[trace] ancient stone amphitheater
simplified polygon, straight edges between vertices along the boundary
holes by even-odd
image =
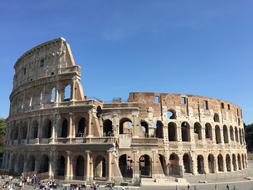
[[[87,98],[84,94],[81,82],[80,67],[76,65],[69,45],[62,37],[39,45],[24,53],[17,61],[15,65],[15,73],[13,83],[13,90],[10,96],[10,114],[8,120],[8,127],[5,150],[3,161],[3,168],[13,173],[19,174],[23,172],[27,174],[37,173],[42,178],[47,178],[90,181],[95,180],[120,182],[125,180],[132,181],[137,181],[141,178],[169,178],[169,176],[180,177],[187,175],[201,175],[211,173],[233,172],[245,169],[247,165],[247,157],[241,108],[226,101],[200,96],[182,94],[144,93],[135,92],[130,94],[127,103],[118,98],[109,103],[100,100]]]

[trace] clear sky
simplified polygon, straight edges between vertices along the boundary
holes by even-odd
[[[253,0],[247,0],[242,1],[236,0],[173,0],[78,0],[74,1],[64,0],[45,0],[41,1],[27,0],[0,1],[0,83],[1,87],[0,100],[0,117],[7,117],[9,109],[9,95],[12,89],[13,66],[17,58],[25,51],[42,42],[62,36],[70,43],[76,61],[82,68],[82,82],[87,96],[110,100],[115,97],[121,97],[127,100],[128,92],[135,91],[149,91],[203,95],[223,99],[242,106],[245,122],[253,123],[253,88],[252,84],[253,60]]]

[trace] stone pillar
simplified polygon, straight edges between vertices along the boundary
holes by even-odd
[[[208,158],[208,155],[204,154],[203,156],[204,160],[203,159],[204,163],[204,173],[207,174],[209,173]]]
[[[57,157],[55,151],[56,150],[51,150],[50,153],[49,169],[49,177],[50,179],[54,179],[56,170]]]
[[[197,159],[196,155],[194,154],[192,154],[192,169],[193,175],[197,175],[198,173]]]
[[[29,118],[27,125],[27,131],[26,142],[28,145],[30,137],[31,125],[31,121]]]
[[[226,154],[223,158],[223,164],[224,168],[223,166],[224,172],[227,172],[227,168],[226,159]],[[223,155],[222,154],[222,156],[223,156]]]
[[[91,125],[92,121],[91,123],[92,119],[92,115],[91,111],[88,111],[88,117],[87,126],[88,124],[87,128],[88,132],[87,130],[87,137],[92,137],[93,136],[91,130]]]
[[[218,173],[218,161],[217,157],[214,156],[214,172],[217,173]]]
[[[69,123],[68,134],[68,138],[73,138],[73,113],[69,113]]]
[[[111,181],[112,177],[112,151],[110,150],[107,151],[108,159],[108,166],[107,167],[108,175],[107,178],[108,176],[108,181]]]
[[[181,126],[181,122],[177,122],[176,125],[177,125],[176,130],[177,137],[177,141],[182,142],[182,137]]]
[[[87,151],[85,152],[86,156],[86,165],[85,170],[86,180],[89,181],[93,180],[93,165],[92,161],[91,152],[89,151]]]
[[[69,151],[65,151],[67,152],[66,161],[67,159],[66,164],[66,172],[65,179],[68,180],[72,179],[73,175],[72,172],[72,167],[71,152]]]
[[[54,119],[52,123],[52,133],[50,141],[53,145],[55,142],[56,137],[57,139],[57,127],[59,123],[60,119],[60,115],[56,114],[54,115]]]
[[[140,173],[139,172],[139,162],[138,153],[135,149],[133,152],[133,178],[139,178]]]

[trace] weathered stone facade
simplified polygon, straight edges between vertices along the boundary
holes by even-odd
[[[231,172],[247,168],[247,157],[242,116],[240,107],[225,101],[206,97],[181,94],[147,93],[130,93],[128,101],[123,103],[119,98],[109,103],[85,97],[80,80],[80,68],[75,63],[69,46],[62,37],[42,44],[28,51],[16,61],[13,88],[10,98],[10,114],[8,120],[8,127],[5,151],[3,162],[3,168],[11,172],[19,173],[23,172],[28,173],[36,172],[41,176],[59,179],[96,180],[122,181],[127,180],[138,181],[141,177],[164,178],[168,176],[182,176],[188,173],[195,175],[210,173]]]

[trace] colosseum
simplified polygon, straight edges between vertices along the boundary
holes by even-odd
[[[240,107],[229,102],[212,98],[182,94],[152,93],[135,92],[130,93],[127,101],[118,98],[108,102],[85,96],[81,83],[80,67],[76,65],[69,45],[64,38],[58,38],[39,45],[24,53],[15,64],[15,73],[13,81],[13,88],[10,98],[10,109],[4,157],[2,167],[10,173],[17,174],[31,174],[36,173],[42,178],[66,180],[94,181],[137,182],[143,178],[160,179],[172,177],[182,178],[188,175],[202,175],[211,173],[215,174],[233,172],[247,168],[247,156],[242,114]]]

